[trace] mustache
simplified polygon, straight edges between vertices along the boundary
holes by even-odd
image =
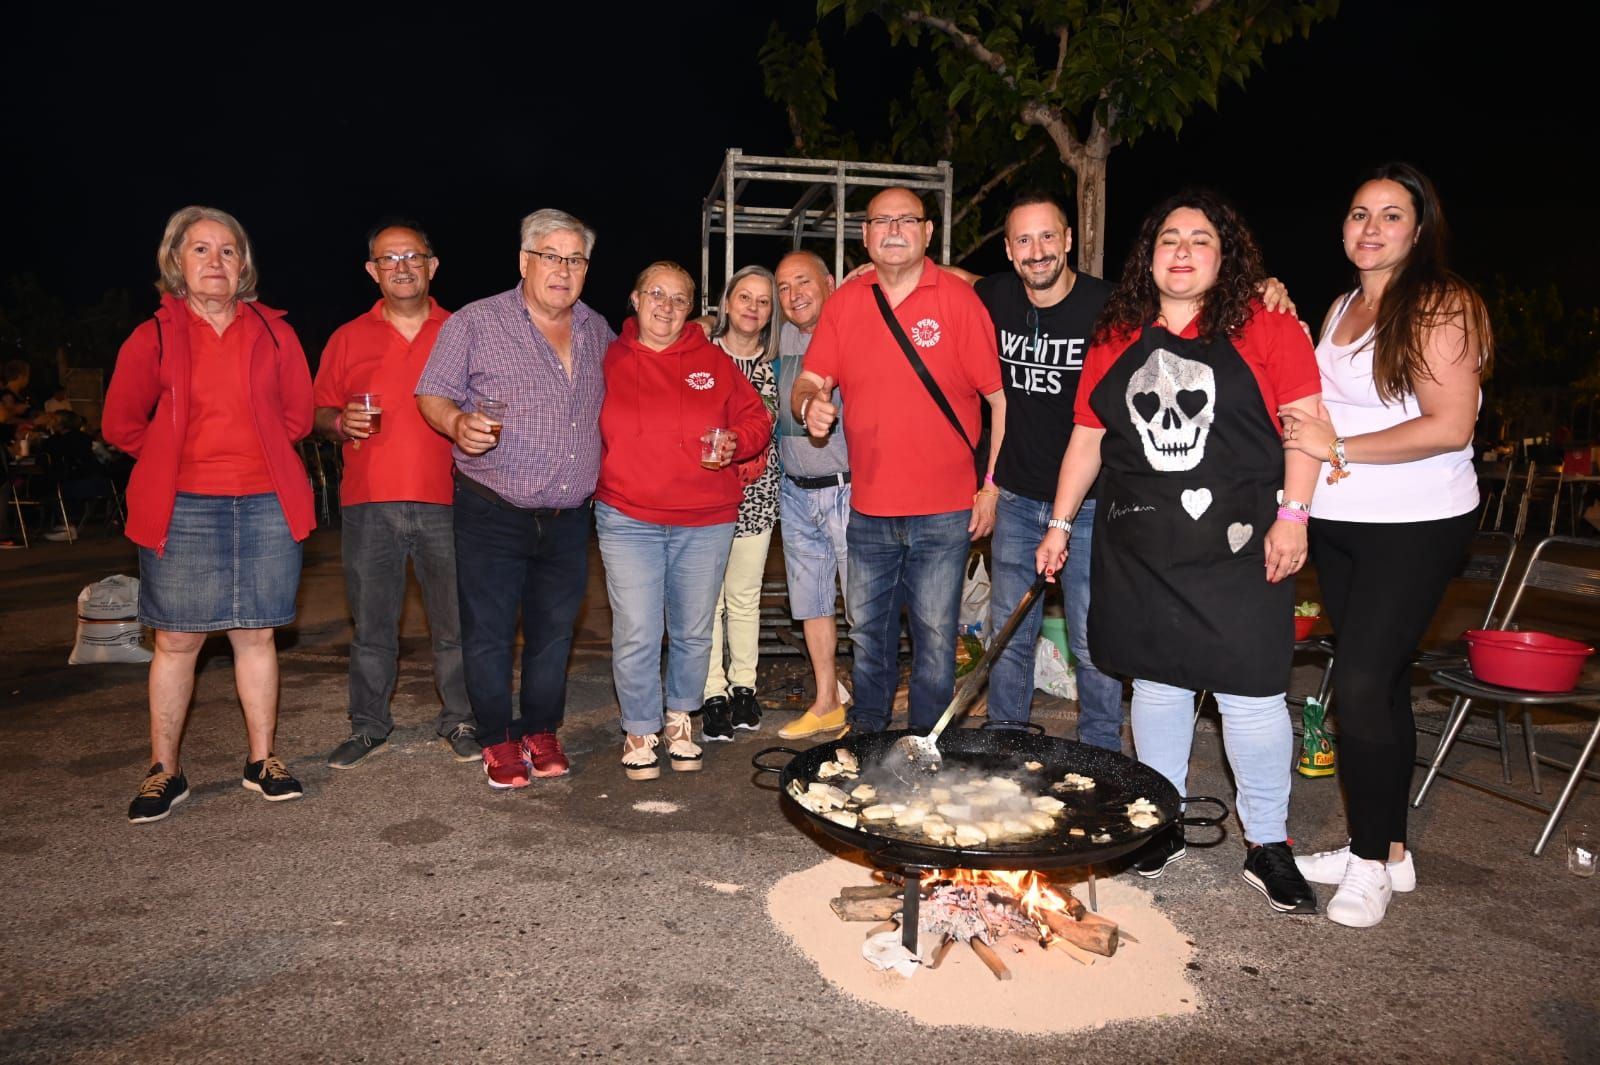
[[[1020,260],[1024,266],[1035,266],[1052,264],[1058,261],[1058,257],[1051,255],[1042,257]]]

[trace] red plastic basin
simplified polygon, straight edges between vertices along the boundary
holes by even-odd
[[[1585,661],[1595,650],[1591,646],[1543,632],[1531,631],[1470,630],[1462,634],[1468,645],[1470,666],[1475,677],[1487,683],[1529,691],[1550,692],[1566,691],[1575,687]]]

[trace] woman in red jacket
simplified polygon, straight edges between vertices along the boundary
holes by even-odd
[[[768,446],[773,421],[757,392],[726,354],[696,328],[685,329],[695,287],[688,273],[675,263],[657,262],[641,273],[630,299],[636,312],[605,356],[606,393],[600,416],[603,453],[595,500],[596,522],[613,616],[613,669],[626,737],[621,761],[630,780],[656,779],[661,771],[656,749],[665,716],[667,752],[674,771],[700,770],[702,750],[694,741],[690,713],[700,707],[709,664],[713,612],[723,580],[744,489],[731,461],[752,458]],[[669,640],[666,687],[663,697],[661,650],[663,627]]]
[[[140,546],[140,621],[156,630],[149,680],[153,764],[128,813],[133,824],[161,820],[189,794],[178,751],[194,687],[197,656],[208,632],[226,630],[232,647],[236,685],[246,722],[249,752],[241,784],[273,801],[298,798],[303,789],[273,752],[278,700],[278,666],[273,629],[293,621],[303,541],[315,525],[310,487],[294,444],[312,429],[312,382],[303,350],[282,312],[256,304],[256,271],[248,238],[234,217],[213,208],[190,206],[170,217],[158,251],[160,308],[123,343],[107,396],[102,428],[107,441],[137,459],[127,490],[128,536]]]

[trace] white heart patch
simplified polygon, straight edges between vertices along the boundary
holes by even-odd
[[[1198,520],[1209,507],[1212,501],[1212,492],[1206,488],[1185,490],[1181,494],[1181,503],[1183,508],[1194,520]]]
[[[1233,553],[1238,553],[1249,541],[1253,534],[1253,526],[1245,523],[1233,523],[1228,527],[1226,535],[1227,541]]]

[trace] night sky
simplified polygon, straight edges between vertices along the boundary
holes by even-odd
[[[765,100],[756,56],[776,8],[752,4],[659,6],[648,19],[598,3],[553,16],[541,5],[491,15],[453,4],[424,11],[368,6],[357,16],[288,8],[231,8],[208,26],[199,7],[170,25],[129,11],[90,18],[71,5],[10,15],[2,49],[8,81],[8,274],[28,272],[71,305],[87,304],[108,288],[128,288],[153,307],[154,249],[168,213],[191,201],[219,206],[239,216],[257,245],[264,301],[287,309],[314,358],[331,329],[370,306],[376,291],[361,269],[364,231],[380,215],[413,215],[429,228],[443,262],[434,293],[451,308],[515,283],[518,220],[531,209],[557,205],[586,219],[601,235],[584,299],[617,323],[634,273],[651,259],[676,258],[698,275],[700,204],[729,146],[783,155],[789,135],[780,110]],[[1157,133],[1111,157],[1108,272],[1116,272],[1140,214],[1184,183],[1208,183],[1235,199],[1257,231],[1271,271],[1284,278],[1309,318],[1318,316],[1349,276],[1338,242],[1339,220],[1360,168],[1391,156],[1413,160],[1438,182],[1453,227],[1458,268],[1480,283],[1499,272],[1524,285],[1558,281],[1571,303],[1600,301],[1585,251],[1557,224],[1576,217],[1586,145],[1568,121],[1584,32],[1543,20],[1489,24],[1457,4],[1346,0],[1340,15],[1301,40],[1271,49],[1244,90],[1225,90],[1220,113],[1197,112],[1178,141]],[[905,69],[874,23],[844,38],[840,114],[868,131],[884,122],[875,87]],[[780,18],[799,32],[813,22],[811,4],[780,4]],[[782,249],[752,242],[742,258],[771,262]],[[990,270],[1003,264],[997,243],[967,265]],[[825,39],[840,40],[842,20],[825,22]]]

